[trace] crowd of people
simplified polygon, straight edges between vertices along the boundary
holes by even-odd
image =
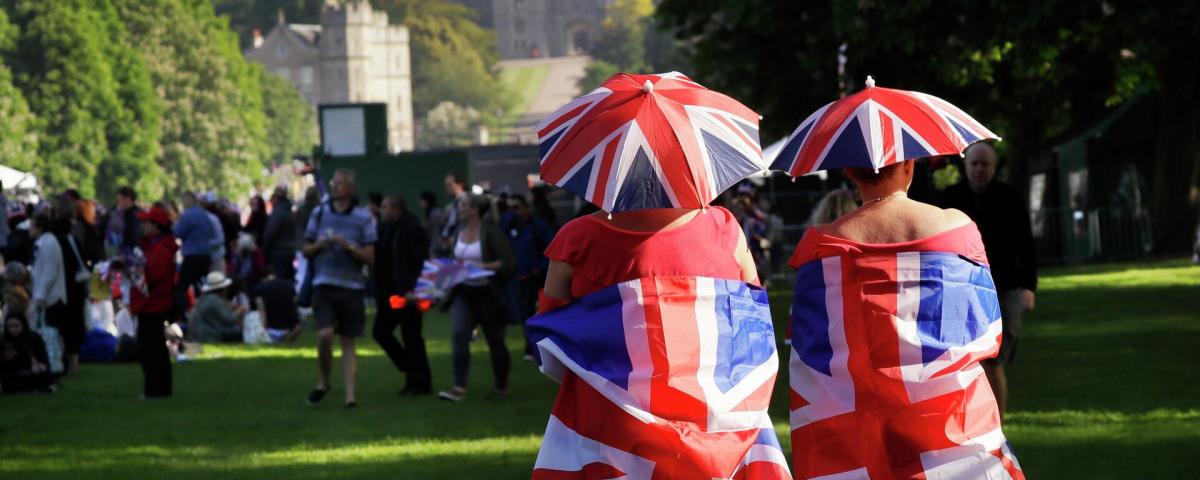
[[[444,204],[434,192],[421,192],[419,207],[411,212],[402,196],[371,193],[365,206],[358,203],[354,171],[335,171],[326,194],[313,185],[295,207],[285,186],[276,187],[267,198],[252,196],[244,208],[211,192],[185,192],[177,197],[146,204],[131,187],[120,187],[114,204],[107,207],[72,190],[28,204],[1,198],[0,251],[3,255],[3,332],[0,386],[2,393],[54,391],[85,362],[138,361],[145,373],[144,399],[172,395],[171,362],[186,361],[203,350],[203,344],[226,342],[292,342],[302,331],[306,314],[312,313],[318,336],[319,380],[307,399],[315,405],[329,389],[335,337],[340,345],[346,407],[355,407],[356,341],[366,330],[367,303],[375,306],[371,335],[406,379],[401,395],[434,394],[434,383],[421,332],[425,305],[413,292],[426,259],[439,257],[456,259],[495,272],[490,278],[473,280],[450,290],[441,304],[452,318],[453,379],[439,395],[448,401],[465,399],[470,342],[481,335],[491,349],[496,395],[505,395],[510,364],[505,337],[506,326],[532,316],[548,263],[542,252],[554,238],[555,216],[543,189],[528,196],[470,193],[461,174],[446,175]],[[532,347],[526,344],[525,360],[532,361]]]
[[[507,325],[520,325],[548,301],[538,293],[547,285],[552,293],[565,279],[547,279],[552,258],[573,259],[563,245],[580,245],[555,238],[560,224],[545,187],[534,187],[529,195],[489,194],[470,187],[459,173],[445,175],[445,203],[434,192],[421,192],[417,209],[410,210],[402,196],[368,193],[366,205],[359,205],[354,171],[337,170],[324,195],[313,185],[295,205],[286,187],[276,187],[267,198],[251,196],[245,209],[210,192],[185,192],[177,200],[143,204],[134,189],[122,187],[110,209],[71,190],[29,206],[1,198],[0,247],[4,259],[3,316],[5,321],[0,389],[4,392],[53,391],[85,361],[140,361],[145,373],[144,398],[171,395],[171,360],[184,361],[211,342],[291,342],[302,332],[305,315],[311,312],[317,330],[318,380],[306,400],[316,405],[330,389],[335,342],[339,345],[345,407],[356,406],[357,339],[366,332],[368,304],[375,305],[371,336],[405,379],[401,395],[427,395],[436,392],[422,332],[425,309],[414,291],[427,258],[453,258],[493,273],[454,287],[439,304],[450,315],[453,372],[437,396],[457,402],[466,398],[472,340],[482,337],[490,353],[494,398],[507,395],[511,361],[506,340]],[[986,367],[1003,409],[1007,395],[1003,366],[1015,347],[1020,311],[1033,307],[1036,272],[1026,220],[1023,226],[1010,191],[995,181],[995,153],[979,146],[968,153],[966,181],[942,193],[937,204],[965,211],[979,224],[992,261],[1006,319],[1005,350]],[[743,237],[746,258],[737,257],[743,278],[769,280],[771,260],[783,256],[782,221],[748,183],[717,200]],[[818,203],[808,223],[830,224],[859,207],[852,190],[835,188]],[[525,342],[522,359],[533,361],[533,346]],[[575,217],[592,216],[583,208]]]

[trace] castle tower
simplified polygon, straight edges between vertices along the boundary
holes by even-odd
[[[282,19],[260,44],[244,52],[247,59],[264,63],[268,69],[289,79],[315,104],[379,102],[388,104],[389,148],[393,151],[406,151],[414,149],[411,74],[408,30],[403,26],[389,25],[387,13],[373,9],[367,0],[326,0],[322,8],[319,26],[287,24]],[[301,50],[314,52],[301,58]],[[296,52],[281,55],[270,52]]]

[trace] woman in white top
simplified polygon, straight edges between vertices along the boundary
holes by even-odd
[[[484,195],[466,195],[456,202],[459,225],[453,248],[455,258],[494,272],[490,277],[472,280],[456,286],[448,296],[452,321],[452,353],[454,368],[454,387],[439,392],[439,397],[453,402],[465,399],[470,357],[469,344],[473,330],[477,325],[482,328],[490,353],[494,376],[494,396],[506,396],[510,359],[508,348],[505,342],[505,316],[502,286],[514,267],[515,258],[507,239],[494,222],[485,220],[491,206],[490,200]]]

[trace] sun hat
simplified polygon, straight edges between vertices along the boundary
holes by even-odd
[[[227,277],[224,273],[218,271],[214,272],[211,272],[207,275],[201,291],[204,293],[225,288],[232,284],[232,280]]]

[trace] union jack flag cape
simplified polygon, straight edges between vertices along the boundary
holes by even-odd
[[[793,334],[790,370],[793,465],[796,478],[847,479],[1024,479],[1024,475],[1001,430],[996,403],[979,361],[996,355],[1002,331],[999,304],[988,266],[954,253],[922,251],[842,255],[816,259],[799,266],[792,313]]]
[[[779,365],[765,292],[738,281],[698,277],[642,278],[602,289],[563,307],[530,319],[525,328],[538,353],[541,371],[562,383],[532,475],[534,480],[613,478],[640,479],[791,479],[767,410]]]

